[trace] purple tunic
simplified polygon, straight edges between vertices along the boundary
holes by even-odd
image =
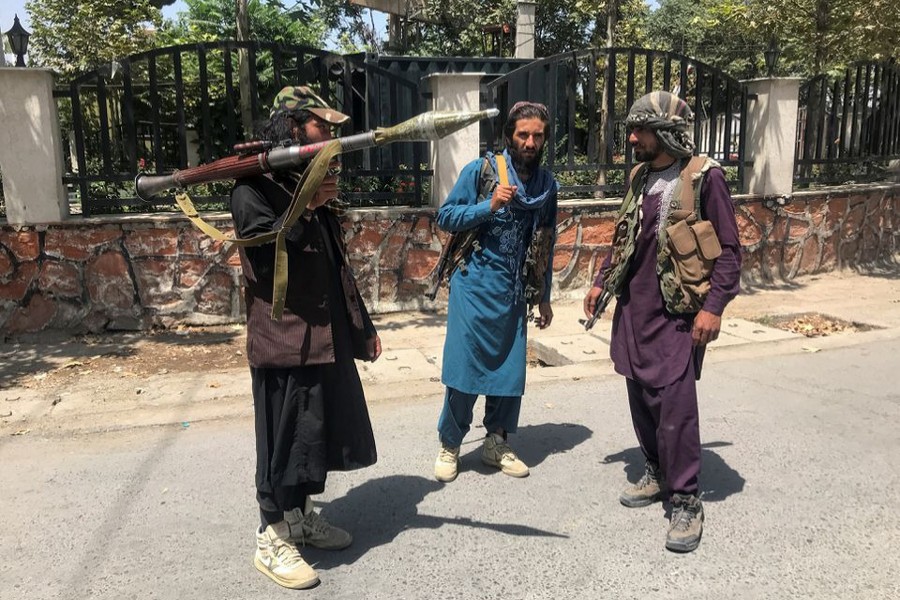
[[[657,388],[673,383],[684,374],[692,355],[691,332],[694,314],[674,315],[666,310],[657,275],[657,229],[661,193],[644,196],[642,221],[626,285],[617,301],[613,322],[610,352],[616,372],[645,386]],[[701,195],[704,216],[715,228],[723,252],[716,261],[711,279],[711,289],[702,309],[720,316],[728,302],[738,294],[740,279],[740,245],[734,210],[726,183],[720,169],[711,169],[704,179]],[[611,256],[607,256],[604,266],[609,264]]]

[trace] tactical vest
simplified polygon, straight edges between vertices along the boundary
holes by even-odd
[[[659,227],[657,254],[657,274],[666,309],[675,314],[698,312],[702,307],[710,288],[710,276],[716,259],[722,252],[715,230],[710,222],[701,219],[701,207],[700,192],[705,175],[710,168],[721,168],[717,162],[705,156],[696,156],[683,160],[681,172],[670,200],[670,209],[666,222]],[[650,170],[647,162],[634,167],[631,173],[631,182],[617,217],[612,246],[611,262],[602,274],[604,287],[617,297],[622,293],[634,253],[638,228],[638,208]]]

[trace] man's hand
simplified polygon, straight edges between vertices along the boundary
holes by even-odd
[[[313,210],[324,205],[330,200],[337,198],[339,194],[338,182],[340,178],[336,175],[327,175],[323,179],[319,187],[308,203],[307,209]],[[332,161],[329,166],[329,170],[335,169],[340,167],[340,161]]]
[[[380,356],[382,352],[382,347],[381,343],[380,338],[376,333],[373,337],[367,339],[367,350],[370,357],[369,361],[373,362],[377,360]]]
[[[700,310],[695,317],[692,330],[692,341],[694,346],[703,345],[707,344],[717,339],[721,325],[721,317],[704,310]]]
[[[515,195],[518,186],[507,186],[500,184],[498,184],[495,189],[492,197],[490,207],[492,212],[496,212],[509,203]]]
[[[553,318],[553,312],[550,303],[539,303],[539,316],[535,321],[539,329],[545,329],[550,325]]]
[[[602,287],[593,286],[586,295],[583,301],[583,309],[587,318],[592,318],[595,310],[597,301],[602,294]]]

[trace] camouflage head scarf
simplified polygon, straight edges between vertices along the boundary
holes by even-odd
[[[328,123],[335,125],[339,125],[349,120],[348,116],[329,107],[325,101],[306,86],[286,86],[276,96],[270,114],[270,118],[280,111],[289,113],[301,110],[306,110]]]
[[[682,158],[692,155],[695,146],[690,133],[690,126],[693,121],[693,113],[685,101],[666,91],[654,91],[637,100],[631,108],[625,122],[626,127],[630,130],[639,126],[654,131],[664,151],[675,158]]]

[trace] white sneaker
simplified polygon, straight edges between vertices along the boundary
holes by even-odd
[[[285,513],[285,519],[290,529],[289,539],[304,546],[309,545],[320,549],[331,550],[338,550],[348,547],[352,542],[352,537],[350,533],[329,523],[315,511],[312,499],[307,496],[306,505],[303,510],[297,508]]]
[[[500,468],[503,473],[510,476],[520,478],[525,477],[529,475],[529,469],[525,463],[518,458],[505,439],[501,435],[494,433],[490,433],[485,437],[482,455],[482,462],[487,465]]]
[[[305,589],[315,586],[319,581],[318,575],[301,556],[296,546],[288,539],[289,527],[286,521],[270,525],[263,532],[257,531],[257,549],[255,554],[254,563],[257,569],[282,586],[292,589]]]
[[[458,468],[460,447],[449,447],[443,445],[436,460],[434,468],[434,475],[437,480],[443,482],[451,482],[458,476]]]

